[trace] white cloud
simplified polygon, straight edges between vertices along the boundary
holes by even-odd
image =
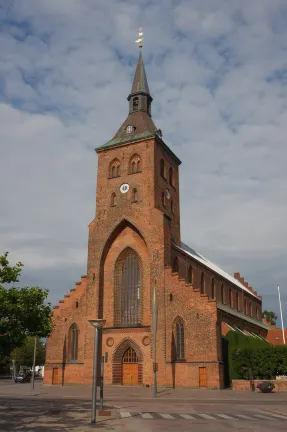
[[[285,0],[236,1],[190,0],[133,1],[57,0],[42,2],[35,0],[20,0],[2,5],[0,40],[0,90],[2,102],[0,108],[0,179],[2,187],[0,216],[1,250],[10,250],[14,260],[26,263],[25,280],[39,283],[50,288],[53,301],[61,297],[75,278],[75,272],[84,273],[87,250],[87,225],[94,218],[97,159],[93,149],[110,139],[126,116],[128,108],[126,98],[129,92],[137,54],[133,41],[138,27],[142,25],[145,31],[144,59],[153,98],[154,121],[163,131],[166,142],[184,162],[181,167],[181,200],[182,238],[229,271],[241,271],[260,293],[266,294],[266,307],[276,308],[276,294],[268,295],[277,278],[281,281],[283,297],[287,300],[285,267],[287,234],[285,221],[287,209],[285,193],[287,180],[286,167],[287,104],[286,83],[286,24],[287,8]]]

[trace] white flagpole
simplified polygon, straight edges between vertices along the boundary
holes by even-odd
[[[280,312],[281,318],[282,330],[283,342],[284,346],[286,342],[285,343],[285,338],[284,325],[283,320],[282,309],[281,304],[280,289],[279,284],[278,286],[278,290],[279,300]]]

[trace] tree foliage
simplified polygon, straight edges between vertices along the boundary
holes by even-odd
[[[234,371],[237,379],[249,379],[249,369],[251,368],[253,377],[256,379],[271,379],[279,375],[287,375],[287,346],[275,346],[269,345],[268,347],[262,348],[250,348],[238,349],[232,353],[232,362]]]
[[[11,354],[11,359],[15,360],[17,366],[23,366],[32,367],[33,363],[34,349],[35,337],[28,336],[25,340],[23,346],[14,349]],[[37,337],[36,352],[36,360],[35,365],[43,365],[45,362],[45,344]]]
[[[0,348],[0,364],[4,362],[4,357],[10,356],[12,350],[23,345],[27,336],[35,336],[42,338],[49,336],[52,329],[51,315],[52,313],[50,303],[47,303],[48,290],[44,290],[37,286],[20,288],[3,286],[3,284],[18,282],[18,278],[21,274],[23,264],[19,262],[14,266],[9,266],[8,255],[7,251],[4,255],[0,256]]]
[[[273,311],[270,311],[264,310],[263,314],[263,318],[266,318],[272,325],[276,325],[277,316],[276,315]]]

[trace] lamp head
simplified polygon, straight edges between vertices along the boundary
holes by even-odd
[[[87,321],[89,322],[89,324],[94,328],[100,329],[105,325],[106,321],[107,320],[101,319],[91,319]]]

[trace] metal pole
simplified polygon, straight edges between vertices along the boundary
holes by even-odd
[[[283,321],[282,308],[281,304],[280,289],[280,288],[278,284],[278,288],[279,302],[280,310],[281,320],[282,330],[283,342],[284,346],[286,342],[285,343],[285,338],[284,325]]]
[[[35,370],[36,354],[37,339],[35,335],[34,342],[34,350],[33,361],[32,378],[32,390],[34,390],[34,384]]]
[[[100,408],[102,411],[103,407],[103,402],[104,384],[104,356],[102,356],[101,359],[101,369],[100,386]]]
[[[154,285],[153,295],[152,310],[152,314],[153,334],[153,361],[154,359],[153,365],[154,383],[153,392],[153,396],[156,397],[157,393],[157,370],[156,355],[157,343],[156,345],[157,333],[157,315],[158,309],[157,311],[156,294],[156,288]]]
[[[98,350],[98,329],[99,328],[95,327],[94,340],[94,358],[93,377],[92,398],[92,408],[91,419],[91,423],[96,423],[96,407],[97,387],[97,370]]]

